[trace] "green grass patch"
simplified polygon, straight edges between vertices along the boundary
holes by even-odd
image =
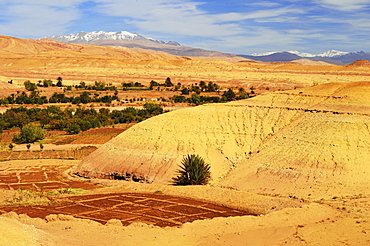
[[[64,189],[59,189],[47,192],[46,195],[51,196],[67,194],[79,195],[87,193],[86,192],[86,190],[79,188],[76,189],[72,188],[62,188]]]

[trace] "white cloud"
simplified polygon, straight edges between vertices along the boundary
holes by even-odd
[[[128,0],[99,0],[99,7],[104,14],[109,15],[119,16],[123,18],[131,18],[126,22],[139,28],[144,32],[166,32],[175,35],[213,37],[219,37],[227,35],[242,35],[245,31],[242,22],[247,20],[251,20],[275,17],[292,14],[303,14],[305,11],[301,9],[288,7],[258,11],[246,13],[238,13],[234,12],[215,14],[209,14],[201,9],[203,3],[188,1],[150,0],[140,0],[136,1]]]
[[[370,0],[315,0],[316,3],[326,8],[329,8],[341,11],[353,11],[362,9],[366,7],[369,7],[370,3]]]
[[[23,0],[15,0],[13,1],[0,1],[0,32],[8,35],[19,36],[17,35],[32,37],[37,37],[50,35],[51,33],[56,34],[64,32],[69,23],[79,18],[79,13],[76,4],[83,2],[80,0],[59,1],[53,0],[48,1],[44,0],[35,1],[31,2]]]
[[[370,27],[370,23],[365,15],[359,13],[354,15],[342,16],[341,18],[327,17],[313,17],[312,19],[317,22],[320,23],[329,23],[336,24],[342,26],[342,28],[337,32],[347,32],[349,36],[354,33],[359,32],[367,33]],[[348,26],[347,28],[344,26]]]
[[[85,0],[62,0],[64,1],[56,0],[33,0],[32,2],[28,0],[0,0],[0,5],[22,5],[35,6],[64,7],[69,7],[74,6],[81,3],[87,1]]]
[[[268,18],[272,17],[285,16],[289,14],[303,14],[307,12],[303,9],[286,7],[284,8],[273,9],[267,10],[263,10],[250,13],[246,14],[246,19],[253,19]]]
[[[135,18],[144,19],[153,18],[151,17],[156,16],[156,12],[166,13],[167,15],[172,13],[174,14],[179,12],[183,13],[192,14],[203,14],[203,12],[198,10],[197,7],[200,3],[191,2],[189,1],[167,0],[139,0],[135,1],[131,0],[96,0],[95,2],[99,4],[99,8],[101,12],[111,16],[119,16]]]
[[[264,52],[267,50],[288,50],[292,47],[299,43],[299,39],[295,35],[291,35],[287,33],[270,29],[271,28],[258,28],[243,34],[244,35],[230,37],[230,36],[221,37],[216,40],[208,40],[204,43],[200,42],[196,42],[192,44],[196,47],[203,47],[210,46],[214,50],[239,54],[247,54],[257,52]]]
[[[273,7],[280,6],[280,4],[275,2],[263,1],[262,2],[258,2],[249,4],[246,5],[252,5],[266,7]]]
[[[268,1],[269,0],[244,4],[240,2],[240,10],[225,12],[207,12],[207,4],[193,0],[58,0],[0,0],[0,34],[28,37],[39,37],[69,33],[71,27],[104,30],[103,26],[123,28],[115,31],[125,30],[136,32],[145,35],[178,41],[186,40],[185,45],[192,45],[227,52],[236,52],[243,49],[249,49],[266,46],[266,50],[281,50],[285,47],[290,50],[310,43],[351,42],[351,37],[359,33],[365,36],[369,27],[366,9],[370,6],[370,0],[314,0],[303,3],[303,0]],[[317,6],[343,11],[340,15],[332,16],[333,11],[323,10]],[[93,22],[83,18],[94,16],[98,17]],[[89,6],[89,8],[81,9],[81,6]],[[83,23],[95,23],[87,26]],[[128,25],[131,29],[127,30]]]

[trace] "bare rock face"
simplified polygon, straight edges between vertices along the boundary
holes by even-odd
[[[108,142],[85,159],[74,171],[82,176],[95,177],[106,177],[168,184],[175,175],[182,158],[188,154],[199,154],[211,165],[212,183],[239,189],[252,190],[264,188],[271,190],[278,189],[279,184],[284,184],[285,190],[304,189],[308,186],[326,182],[331,185],[347,184],[351,187],[365,183],[370,173],[367,163],[370,163],[370,101],[368,95],[370,87],[367,83],[334,83],[298,90],[265,94],[251,99],[223,104],[212,104],[170,112],[150,119],[140,123]]]

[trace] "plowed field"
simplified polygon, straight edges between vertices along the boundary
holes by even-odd
[[[212,204],[208,202],[160,194],[122,193],[110,193],[106,194],[96,194],[61,197],[44,196],[51,201],[49,204],[35,205],[14,204],[10,205],[0,206],[0,212],[4,213],[9,212],[15,212],[19,214],[26,214],[31,217],[45,218],[49,215],[54,214],[62,214],[71,215],[77,218],[94,220],[103,224],[112,219],[117,219],[121,221],[123,225],[128,225],[134,222],[141,222],[162,227],[171,226],[180,226],[184,223],[196,220],[203,220],[218,217],[224,217],[248,215],[252,213],[245,211],[237,210]],[[17,165],[17,167],[10,165],[6,166],[0,169],[0,190],[14,190],[21,189],[21,191],[30,190],[36,192],[44,192],[58,190],[68,188],[89,190],[98,189],[100,186],[87,182],[70,180],[63,175],[64,172],[73,166],[67,164],[57,165],[47,165],[42,161],[36,165]]]

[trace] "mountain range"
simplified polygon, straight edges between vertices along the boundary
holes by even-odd
[[[93,45],[112,46],[119,46],[131,48],[137,48],[148,49],[158,51],[162,51],[170,54],[179,56],[202,57],[236,57],[236,55],[223,53],[216,51],[211,51],[192,47],[184,46],[175,41],[167,41],[159,40],[143,36],[138,34],[125,31],[117,32],[93,31],[95,32],[80,32],[75,34],[51,36],[46,38],[56,41],[66,43],[89,44]]]
[[[245,55],[237,55],[245,58],[265,62],[289,62],[301,59],[303,58],[308,59],[315,61],[321,61],[337,65],[347,65],[358,60],[370,60],[370,52],[366,52],[362,51],[358,52],[346,52],[334,50],[329,50],[323,53],[315,55],[316,54],[303,53],[296,51],[274,52],[263,53],[259,54]]]
[[[241,57],[257,61],[268,62],[289,62],[301,59],[303,58],[315,61],[321,61],[332,64],[341,65],[346,65],[358,60],[370,60],[370,52],[366,52],[362,51],[358,52],[348,52],[333,50],[329,50],[320,54],[313,54],[296,51],[272,52],[248,55],[240,54],[237,55],[184,46],[175,41],[164,41],[142,36],[136,33],[126,32],[128,31],[115,32],[95,31],[93,32],[81,32],[74,34],[52,36],[48,38],[58,42],[69,43],[86,44],[108,46],[119,46],[131,48],[139,48],[165,52],[170,54],[179,56],[200,57]]]
[[[297,55],[303,58],[322,57],[332,57],[344,55],[348,54],[350,52],[346,52],[334,50],[328,50],[328,51],[318,54],[303,53],[298,51],[286,51],[286,52]],[[280,52],[269,52],[265,53],[257,53],[251,55],[253,56],[266,56],[278,53],[282,53]]]
[[[95,31],[93,32],[80,32],[76,34],[63,35],[59,35],[48,37],[53,40],[60,42],[69,43],[76,43],[83,44],[97,41],[106,40],[128,41],[139,40],[148,40],[155,43],[163,44],[167,44],[176,46],[180,46],[180,44],[174,41],[166,41],[158,40],[151,38],[147,38],[135,33],[131,33],[126,31],[116,32]]]

